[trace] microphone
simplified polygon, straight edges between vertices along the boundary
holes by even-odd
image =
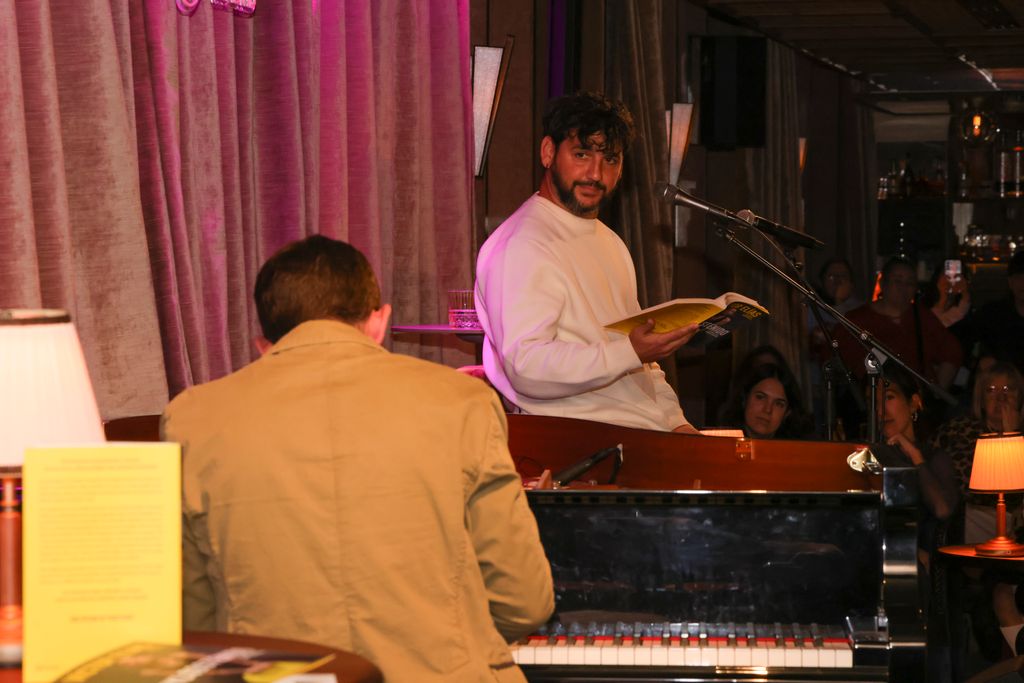
[[[657,193],[662,199],[671,203],[688,205],[717,217],[733,223],[739,222],[736,215],[726,209],[699,199],[687,193],[670,183],[658,182],[655,186]]]
[[[551,476],[553,483],[557,486],[563,486],[574,480],[575,480],[605,459],[615,454],[621,455],[622,451],[622,444],[603,449],[597,452],[581,461]]]
[[[748,209],[743,209],[736,214],[737,217],[759,231],[773,236],[785,244],[796,247],[817,248],[825,245],[817,239],[788,227],[768,220],[758,216]]]

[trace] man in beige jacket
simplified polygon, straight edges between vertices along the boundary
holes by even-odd
[[[507,446],[507,425],[498,398],[484,383],[435,364],[387,352],[381,346],[391,309],[381,304],[378,284],[365,257],[348,244],[316,235],[283,248],[261,268],[254,293],[267,348],[259,360],[222,379],[187,390],[168,405],[162,420],[163,437],[183,444],[184,627],[313,641],[358,653],[376,663],[388,681],[523,681],[505,643],[527,634],[547,619],[553,608],[551,573]]]

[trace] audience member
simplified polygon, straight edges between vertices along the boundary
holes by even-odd
[[[808,374],[811,385],[811,402],[816,428],[819,433],[826,433],[826,396],[824,364],[832,358],[829,338],[834,338],[838,321],[831,313],[819,312],[825,329],[818,325],[818,318],[808,306],[807,317],[810,353],[807,360]],[[856,290],[851,266],[845,258],[836,256],[827,260],[820,269],[818,290],[823,300],[844,315],[863,304],[863,299]],[[833,376],[833,392],[837,410],[841,407],[839,403],[849,390],[846,382],[839,373],[839,368],[835,368]],[[853,410],[842,405],[844,411]],[[854,414],[854,421],[859,417]]]
[[[721,426],[742,428],[746,436],[760,439],[783,438],[796,439],[808,437],[813,430],[813,421],[803,408],[804,403],[796,379],[785,363],[764,362],[748,369],[743,369],[734,377],[731,397],[722,410]]]
[[[311,641],[358,653],[377,664],[387,681],[525,681],[506,644],[543,624],[554,607],[550,569],[508,449],[505,415],[497,396],[486,384],[439,365],[390,353],[381,347],[391,307],[381,304],[378,283],[364,255],[346,243],[316,235],[279,250],[259,271],[255,289],[256,306],[264,337],[262,358],[226,377],[185,391],[168,405],[162,420],[163,437],[183,444],[183,604],[185,629],[260,634]]]
[[[888,444],[895,447],[917,471],[920,496],[918,532],[919,577],[925,614],[928,622],[928,680],[949,680],[948,650],[940,633],[944,628],[945,609],[937,609],[938,605],[945,605],[944,581],[936,580],[932,561],[937,548],[944,543],[946,523],[958,507],[959,499],[955,476],[949,454],[931,446],[917,428],[924,405],[920,388],[915,378],[903,369],[893,364],[886,364],[882,382],[877,385],[881,394],[880,407],[883,437]]]
[[[1002,299],[988,304],[978,309],[972,317],[975,338],[981,342],[982,353],[994,356],[997,360],[1012,362],[1020,372],[1024,373],[1024,250],[1018,250],[1008,264],[1007,270],[1008,296]]]
[[[952,327],[965,318],[971,308],[971,300],[968,280],[965,274],[961,274],[952,281],[945,271],[944,264],[934,270],[928,286],[921,294],[921,304],[930,309],[939,321],[947,328]]]
[[[974,386],[971,413],[948,420],[937,431],[932,441],[933,446],[949,454],[954,467],[961,492],[966,498],[963,525],[963,543],[977,543],[992,537],[995,526],[994,498],[990,495],[969,494],[968,487],[976,442],[981,433],[1017,431],[1021,425],[1022,389],[1021,373],[1011,363],[997,362],[978,371]]]
[[[916,271],[907,259],[896,257],[888,261],[883,268],[880,281],[881,297],[850,312],[848,318],[857,325],[867,330],[917,372],[948,390],[961,361],[961,350],[958,342],[929,309],[916,304],[914,300],[917,289]],[[844,362],[857,377],[865,376],[864,360],[867,350],[847,331],[837,331],[837,339]]]

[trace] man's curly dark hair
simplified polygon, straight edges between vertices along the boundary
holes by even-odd
[[[595,134],[603,134],[605,139],[601,151],[615,151],[626,154],[635,136],[635,127],[632,115],[621,101],[613,101],[600,94],[591,92],[579,92],[574,94],[563,96],[551,101],[543,118],[543,135],[551,137],[556,147],[565,139],[573,135],[586,144]]]

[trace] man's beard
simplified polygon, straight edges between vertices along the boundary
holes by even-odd
[[[614,195],[615,187],[610,190],[602,183],[598,181],[582,182],[577,180],[568,186],[556,169],[552,167],[551,172],[557,194],[564,207],[575,216],[586,218],[592,217],[608,204]],[[594,187],[603,191],[604,193],[596,206],[583,205],[577,198],[574,191],[576,186]]]

